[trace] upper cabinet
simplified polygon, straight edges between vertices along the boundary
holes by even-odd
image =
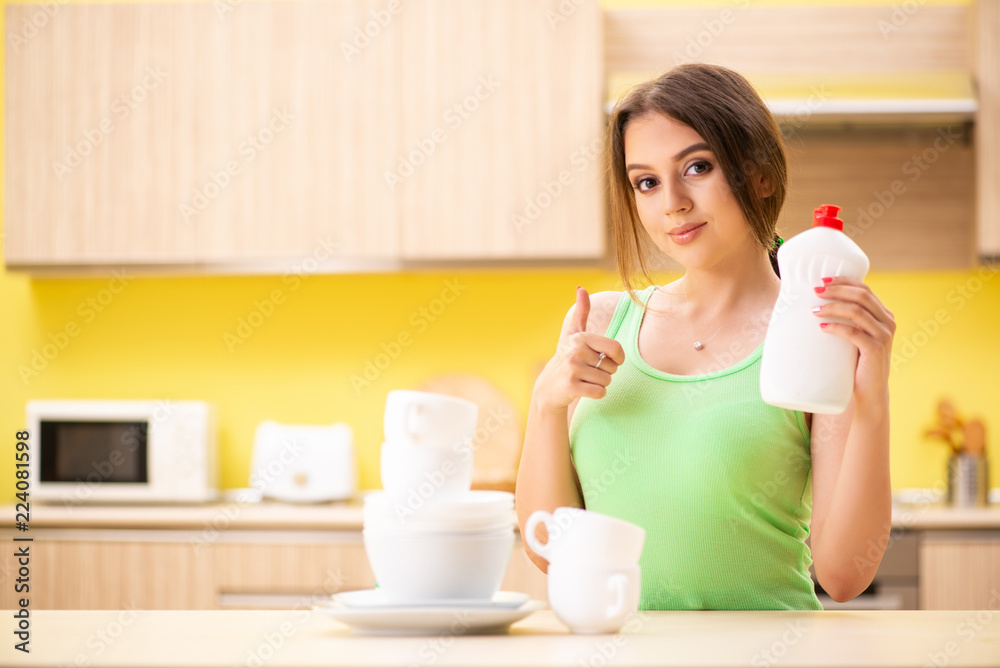
[[[292,0],[279,2],[64,5],[27,38],[6,41],[5,195],[6,263],[15,269],[99,265],[172,265],[189,268],[280,266],[311,255],[331,270],[389,267],[402,261],[546,259],[597,259],[605,253],[600,157],[603,89],[600,10],[595,0],[561,4],[556,0],[411,0],[314,2]],[[29,25],[38,5],[6,5],[7,26]]]

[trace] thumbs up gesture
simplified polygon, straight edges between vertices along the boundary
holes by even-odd
[[[575,306],[567,316],[555,355],[546,365],[535,384],[535,397],[545,409],[565,409],[577,398],[584,397],[599,399],[605,396],[612,376],[625,359],[624,352],[618,341],[587,330],[590,313],[590,296],[586,289],[578,286]]]

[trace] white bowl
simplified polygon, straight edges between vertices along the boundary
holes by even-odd
[[[380,590],[384,591],[387,599],[400,603],[441,599],[465,599],[484,600],[492,598],[499,589],[510,560],[514,543],[514,530],[482,535],[436,536],[397,536],[366,530],[362,534],[368,558]]]
[[[475,490],[468,492],[457,501],[439,502],[406,503],[385,492],[377,492],[367,495],[364,500],[363,519],[365,528],[376,528],[382,530],[422,533],[474,532],[478,533],[506,526],[512,527],[517,523],[514,510],[513,495],[507,492]]]

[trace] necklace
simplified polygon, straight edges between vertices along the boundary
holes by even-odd
[[[700,351],[704,349],[706,343],[712,340],[717,333],[721,330],[721,325],[712,336],[704,342],[700,340],[696,340],[693,342],[693,346],[696,351]],[[691,331],[692,333],[691,335],[693,339],[693,329]]]
[[[705,348],[705,344],[711,341],[721,330],[722,325],[720,325],[714,333],[707,339],[703,341],[699,339],[693,340],[693,348],[697,351],[701,351]],[[692,339],[695,339],[692,323],[689,316],[688,321],[690,335]],[[656,290],[662,290],[662,287],[657,286]],[[666,294],[671,294],[664,291],[662,291]]]

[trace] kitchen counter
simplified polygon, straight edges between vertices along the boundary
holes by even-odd
[[[31,655],[15,651],[10,634],[0,650],[0,665],[59,666],[203,667],[264,666],[271,668],[316,666],[413,666],[544,667],[631,666],[744,667],[749,666],[898,668],[902,667],[995,668],[1000,662],[1000,608],[976,611],[729,612],[644,612],[628,620],[621,634],[593,636],[571,635],[549,610],[536,612],[512,627],[510,634],[489,636],[444,635],[417,637],[369,637],[352,635],[348,628],[311,610],[302,609],[274,611],[31,611]]]
[[[350,501],[318,504],[291,504],[267,501],[259,503],[223,502],[215,504],[189,505],[84,505],[68,506],[35,502],[31,503],[31,528],[36,529],[48,528],[159,529],[197,529],[224,524],[227,529],[267,529],[360,531],[362,527],[362,501],[359,497]],[[919,530],[1000,529],[1000,502],[981,508],[952,508],[942,503],[894,504],[892,518],[893,528]],[[14,506],[5,506],[2,517],[14,518]]]

